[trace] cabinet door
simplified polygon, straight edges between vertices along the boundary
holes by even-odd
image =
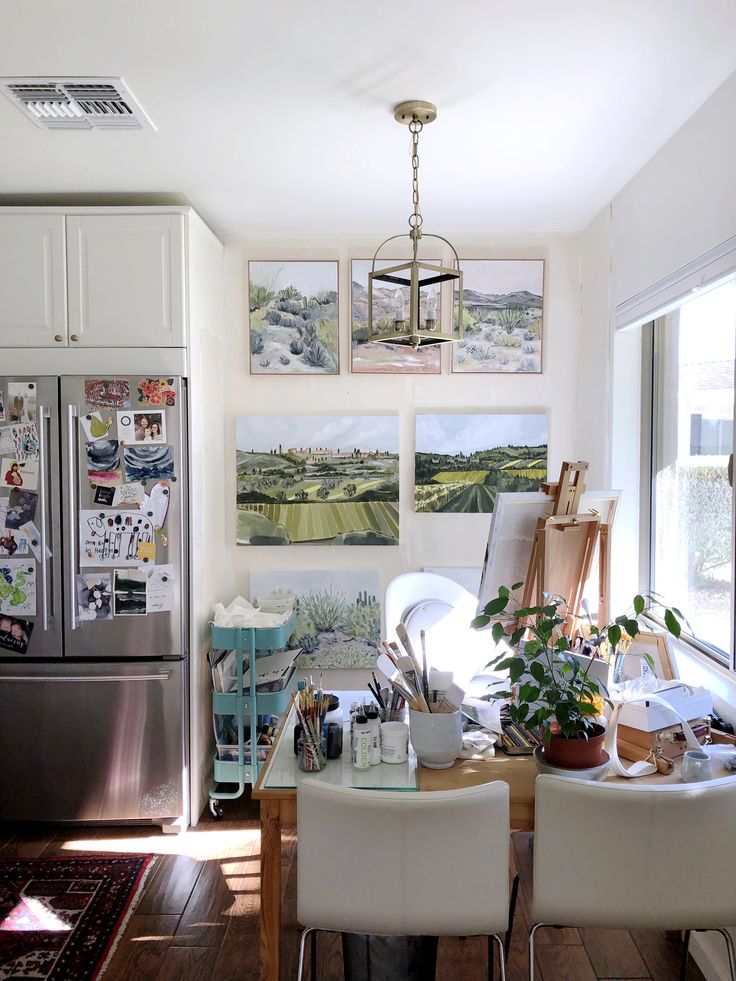
[[[65,237],[64,216],[57,214],[0,214],[0,347],[44,347],[67,346],[66,313]]]
[[[70,346],[103,347],[183,347],[185,342],[184,317],[184,272],[183,229],[184,215],[140,215],[67,216],[69,319]]]

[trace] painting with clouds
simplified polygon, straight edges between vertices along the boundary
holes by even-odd
[[[399,537],[399,416],[298,416],[242,416],[237,419],[236,442],[236,475],[237,491],[236,538],[239,545],[285,545],[295,543],[346,545],[397,545]]]
[[[515,413],[437,414],[421,413],[416,416],[415,464],[415,512],[488,513],[493,511],[497,493],[539,490],[539,482],[547,478],[548,425],[546,413]]]

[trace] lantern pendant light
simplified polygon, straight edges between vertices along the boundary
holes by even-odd
[[[391,236],[380,244],[374,255],[368,279],[368,340],[417,348],[451,342],[463,336],[463,279],[456,250],[448,240],[441,236],[422,232],[423,219],[419,201],[419,136],[424,126],[437,118],[437,108],[432,103],[416,100],[398,104],[393,111],[396,121],[408,126],[411,134],[411,153],[413,210],[408,220],[410,229],[408,233]],[[398,285],[393,320],[384,318],[380,324],[375,324],[373,319],[374,291],[376,282]],[[428,238],[438,239],[450,247],[454,257],[454,265],[450,267],[440,266],[418,259],[419,242],[423,235]],[[383,247],[394,240],[407,237],[411,240],[412,260],[376,271],[376,262]],[[455,295],[454,313],[449,331],[443,333],[437,317],[437,299],[444,282],[452,282]],[[422,310],[423,291],[426,291],[425,309]]]

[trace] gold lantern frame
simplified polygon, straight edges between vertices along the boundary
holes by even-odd
[[[457,252],[451,242],[442,236],[422,232],[423,218],[419,207],[418,150],[419,136],[424,124],[436,120],[437,110],[433,104],[417,100],[397,104],[394,110],[394,119],[410,127],[411,137],[413,211],[408,220],[410,228],[408,233],[390,236],[381,243],[374,254],[368,278],[368,340],[416,348],[453,342],[463,337],[463,277]],[[403,314],[394,320],[393,330],[381,331],[374,329],[373,312],[373,289],[375,281],[409,287],[409,320]],[[453,312],[449,332],[443,332],[439,321],[435,319],[433,323],[427,318],[421,323],[421,290],[437,284],[440,297],[442,283],[453,282]],[[454,254],[454,266],[450,267],[428,263],[418,258],[419,242],[423,236],[444,242]],[[376,271],[376,262],[381,251],[388,243],[407,237],[411,240],[412,260]]]

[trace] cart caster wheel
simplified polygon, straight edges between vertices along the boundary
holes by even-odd
[[[216,820],[220,820],[223,816],[223,809],[221,804],[218,800],[212,799],[209,802],[209,808],[212,815]]]

